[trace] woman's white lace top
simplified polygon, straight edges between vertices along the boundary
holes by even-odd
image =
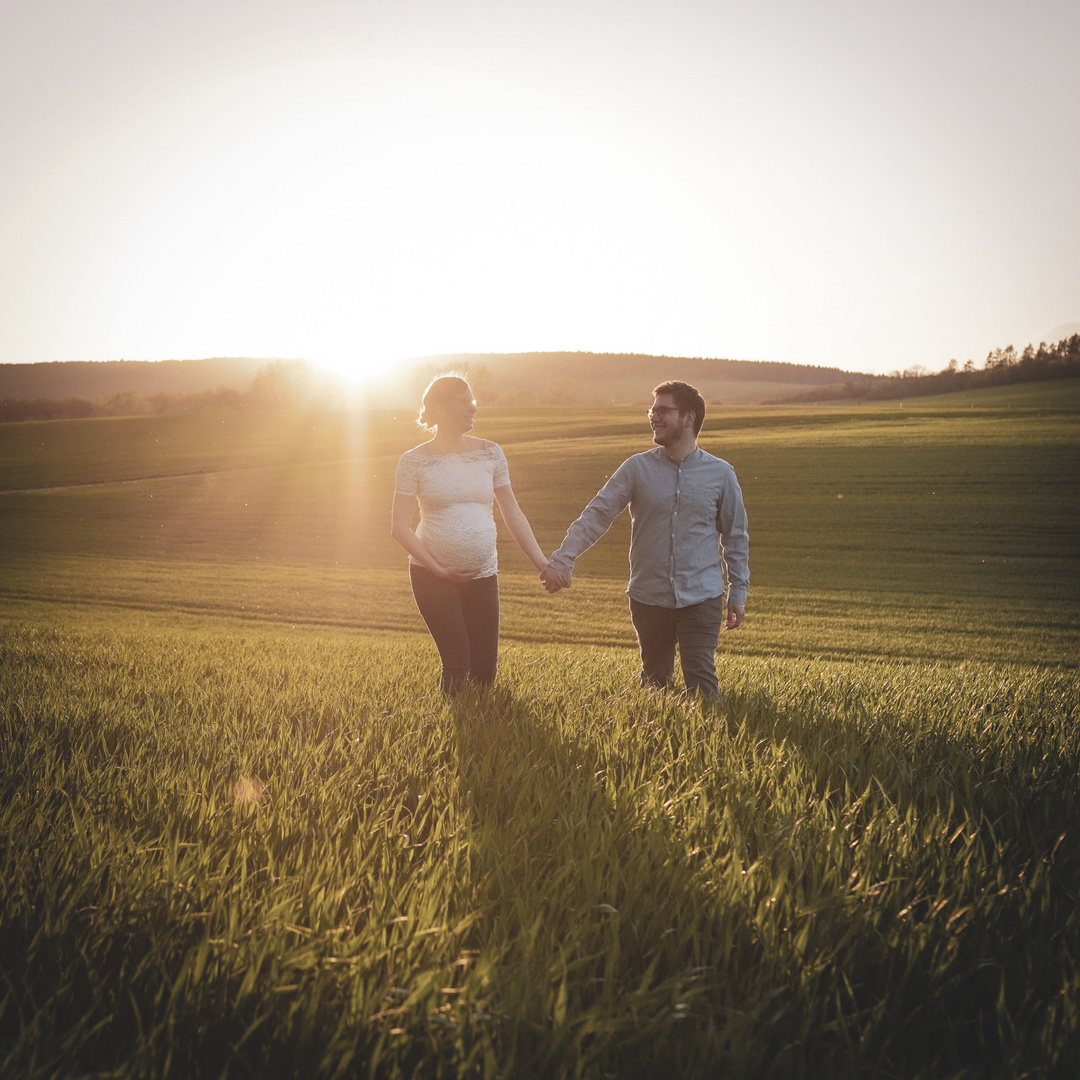
[[[510,483],[507,461],[500,447],[486,440],[478,449],[459,454],[446,455],[425,453],[421,446],[408,451],[398,461],[394,492],[417,497],[421,521],[416,531],[435,558],[445,565],[476,570],[474,577],[481,578],[497,574],[496,528],[492,510],[494,490]]]

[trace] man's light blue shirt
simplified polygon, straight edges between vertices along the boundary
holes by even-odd
[[[661,607],[680,608],[725,595],[725,571],[728,603],[745,603],[749,585],[747,520],[741,492],[733,467],[698,447],[680,463],[674,461],[659,447],[627,458],[570,527],[560,548],[549,559],[553,568],[571,573],[576,559],[607,531],[618,514],[629,505],[632,522],[628,595],[638,602]]]

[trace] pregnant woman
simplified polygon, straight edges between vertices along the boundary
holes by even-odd
[[[457,375],[436,376],[423,395],[418,424],[435,436],[401,455],[397,469],[392,517],[392,535],[409,554],[411,585],[416,604],[435,642],[442,661],[441,688],[455,694],[471,684],[483,688],[491,685],[496,675],[499,624],[496,531],[492,510],[494,500],[511,535],[539,572],[548,563],[512,490],[506,458],[498,444],[466,434],[472,429],[477,405],[467,381]],[[419,506],[419,525],[414,529],[415,507]]]

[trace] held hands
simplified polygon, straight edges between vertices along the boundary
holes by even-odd
[[[540,571],[540,580],[549,594],[554,594],[562,589],[571,587],[573,574],[555,569],[549,564]]]

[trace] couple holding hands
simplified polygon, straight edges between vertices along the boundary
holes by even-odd
[[[496,529],[491,506],[496,502],[509,533],[537,568],[549,594],[570,587],[575,560],[606,532],[616,516],[629,506],[631,517],[629,607],[641,654],[641,684],[665,688],[672,682],[677,647],[686,690],[719,698],[714,658],[721,628],[736,629],[743,621],[749,580],[747,521],[740,488],[732,466],[697,446],[706,406],[700,393],[686,382],[668,381],[656,387],[648,415],[655,447],[624,460],[568,530],[560,547],[548,559],[542,552],[511,488],[507,461],[498,444],[470,436],[477,405],[466,379],[456,375],[437,376],[423,394],[418,423],[434,437],[403,454],[397,467],[391,534],[408,551],[413,595],[442,659],[441,689],[449,693],[492,685],[496,674],[499,624]],[[412,526],[419,507],[419,525]]]

